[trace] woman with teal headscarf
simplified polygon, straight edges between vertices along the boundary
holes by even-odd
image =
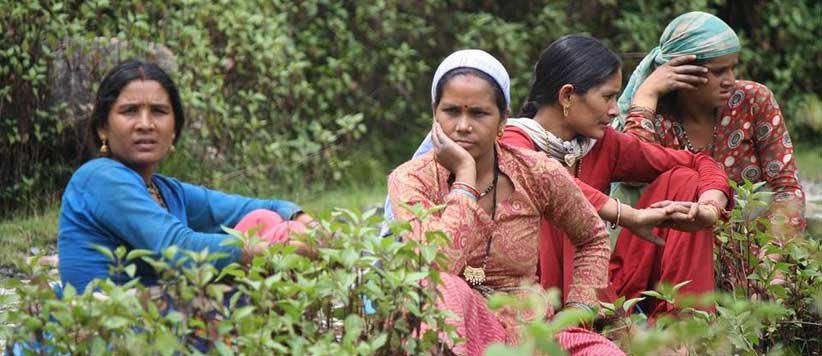
[[[771,232],[779,237],[795,235],[804,229],[804,194],[798,181],[792,143],[781,112],[772,92],[762,84],[745,80],[736,80],[733,71],[739,60],[740,42],[733,29],[716,16],[702,12],[689,12],[674,19],[664,30],[659,43],[638,65],[618,102],[621,113],[614,126],[647,141],[667,147],[710,154],[723,167],[731,180],[742,183],[746,180],[754,182],[766,182],[766,188],[774,193],[773,201],[765,215],[771,222]],[[738,280],[745,281],[744,271],[740,271]]]

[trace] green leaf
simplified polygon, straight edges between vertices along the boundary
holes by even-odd
[[[129,277],[132,278],[133,278],[136,272],[136,265],[132,264],[130,264],[124,268],[124,270]]]
[[[136,259],[148,256],[152,256],[155,255],[155,252],[150,250],[140,249],[135,249],[130,251],[129,251],[127,255],[126,256],[126,261],[132,261]]]
[[[104,255],[108,260],[113,262],[115,259],[113,252],[108,248],[103,246],[94,244],[93,246],[92,244],[92,248]]]
[[[119,316],[109,316],[104,318],[103,325],[105,328],[110,330],[123,328],[129,324],[129,320],[123,317]]]
[[[256,309],[254,306],[247,306],[239,308],[232,314],[233,321],[234,320],[242,320],[242,319],[247,317],[253,313]]]

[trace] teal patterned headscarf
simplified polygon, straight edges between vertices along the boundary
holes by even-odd
[[[621,131],[623,127],[625,115],[629,109],[636,91],[643,82],[657,67],[666,63],[672,59],[683,55],[692,54],[697,55],[697,61],[719,57],[740,51],[740,45],[739,40],[734,30],[718,17],[704,12],[694,11],[679,16],[669,23],[660,38],[659,45],[650,51],[637,66],[618,101],[620,115],[611,125]]]

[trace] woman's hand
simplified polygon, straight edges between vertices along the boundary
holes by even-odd
[[[444,132],[441,126],[438,122],[434,122],[432,129],[432,139],[436,160],[451,172],[455,174],[456,180],[472,185],[476,185],[476,162],[469,152],[449,138]]]
[[[664,207],[639,209],[634,209],[630,208],[626,215],[622,226],[626,228],[636,235],[648,241],[660,246],[664,245],[665,241],[661,238],[653,233],[653,229],[659,226],[663,226],[671,217],[675,213],[687,213],[687,208],[681,206],[673,205],[668,207]]]
[[[700,65],[688,64],[692,62],[696,59],[696,55],[686,55],[672,59],[667,63],[656,68],[648,78],[640,85],[635,95],[633,104],[644,107],[655,109],[657,102],[661,97],[670,92],[683,89],[690,90],[695,90],[700,85],[707,83],[707,76],[708,69]]]
[[[649,208],[664,208],[673,209],[674,212],[669,215],[669,219],[661,226],[673,228],[677,230],[692,232],[712,227],[716,224],[720,217],[719,212],[714,206],[707,204],[701,204],[697,202],[675,201],[666,200],[651,204]],[[683,208],[688,211],[683,213]]]
[[[310,215],[304,212],[300,212],[297,216],[293,218],[293,220],[302,223],[306,227],[310,229],[317,226],[319,223]]]

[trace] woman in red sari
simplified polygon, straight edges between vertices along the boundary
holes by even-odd
[[[604,45],[593,38],[571,35],[556,40],[543,52],[535,67],[534,82],[519,119],[509,119],[501,142],[530,149],[558,160],[576,179],[577,183],[601,217],[612,224],[625,226],[617,240],[609,268],[610,295],[599,295],[603,299],[612,299],[616,296],[638,297],[640,292],[655,288],[659,282],[674,283],[692,281],[680,290],[686,293],[703,293],[713,291],[712,228],[726,207],[730,193],[726,175],[709,156],[674,150],[643,142],[635,137],[617,132],[608,126],[618,112],[616,101],[621,85],[621,60]],[[559,287],[565,290],[576,282],[570,267],[574,258],[574,248],[565,234],[549,221],[543,219],[540,242],[539,274],[542,287]],[[636,208],[681,207],[687,212],[670,211],[653,234],[661,237],[664,243],[647,241],[647,236],[634,227],[642,212],[605,195],[612,183],[621,181],[651,183]],[[656,300],[647,300],[642,306],[649,315],[673,310],[673,306]]]
[[[565,305],[587,309],[597,306],[596,290],[607,287],[608,237],[603,224],[567,172],[557,162],[531,150],[520,149],[496,141],[503,132],[508,112],[509,94],[508,73],[495,58],[480,50],[465,50],[452,53],[439,67],[434,77],[432,92],[434,122],[432,130],[433,151],[400,165],[389,177],[389,197],[396,218],[410,222],[412,230],[407,238],[422,239],[426,231],[445,231],[453,240],[444,250],[450,261],[443,269],[443,284],[437,288],[442,295],[439,306],[453,312],[455,317],[449,320],[466,343],[453,347],[456,354],[481,355],[487,346],[495,342],[516,343],[519,333],[515,317],[511,313],[489,311],[485,298],[491,293],[525,294],[524,284],[535,283],[540,219],[548,219],[567,233],[569,243],[576,248],[572,269],[575,283],[571,285]],[[583,329],[573,328],[557,335],[558,342],[573,355],[623,355],[622,351],[602,336]],[[446,207],[425,221],[420,221],[403,206],[419,204],[428,209],[441,204]],[[547,315],[534,317],[550,317],[554,311],[548,307]]]

